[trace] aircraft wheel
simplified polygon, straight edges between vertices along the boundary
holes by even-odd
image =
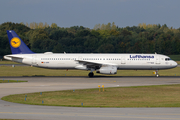
[[[156,77],[159,77],[158,70],[156,70]]]
[[[93,71],[92,73],[91,71],[88,75],[89,77],[93,77],[94,75]]]

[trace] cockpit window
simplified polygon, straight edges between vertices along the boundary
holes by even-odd
[[[171,58],[165,58],[165,61],[167,61],[171,60]]]

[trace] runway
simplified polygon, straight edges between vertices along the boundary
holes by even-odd
[[[180,108],[88,108],[68,107],[46,106],[28,105],[13,103],[8,102],[0,100],[0,119],[43,119],[47,120],[51,119],[82,120],[90,120],[94,119],[103,120],[110,120],[108,119],[117,120],[121,119],[124,120],[140,120],[138,119],[147,120],[160,120],[158,119],[175,120],[180,119]],[[83,77],[9,77],[3,78],[1,77],[0,79],[11,80],[27,80],[27,83],[6,83],[0,84],[0,98],[12,94],[16,94],[36,92],[50,91],[61,90],[94,88],[98,88],[98,85],[103,85],[106,87],[132,86],[152,85],[175,84],[180,84],[180,77],[158,77],[160,78],[152,77],[97,77],[93,78]]]

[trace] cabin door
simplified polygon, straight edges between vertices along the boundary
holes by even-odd
[[[78,60],[82,60],[82,56],[80,56],[79,55]]]
[[[37,56],[36,55],[32,55],[32,65],[37,65],[36,58]]]
[[[160,64],[160,57],[158,56],[156,56],[156,64]]]
[[[121,64],[126,64],[126,60],[125,57],[122,57],[121,60]]]

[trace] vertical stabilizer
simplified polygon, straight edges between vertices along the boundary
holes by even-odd
[[[15,31],[11,30],[7,30],[7,33],[11,49],[12,54],[30,54],[35,53],[31,51],[27,46],[16,33]]]

